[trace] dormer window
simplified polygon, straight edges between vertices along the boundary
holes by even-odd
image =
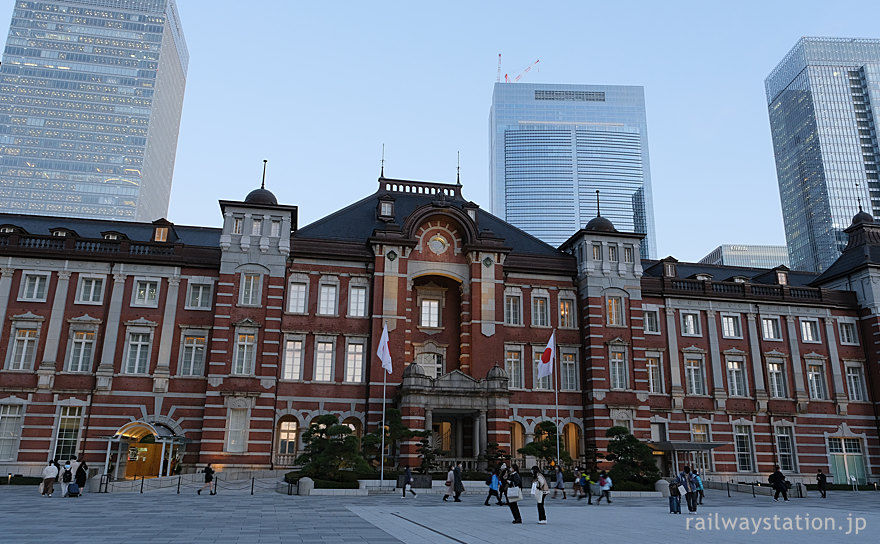
[[[776,273],[777,284],[782,285],[788,285],[788,274],[786,271],[778,270]]]
[[[2,226],[4,227],[0,227],[0,233],[4,233],[5,234],[9,233],[13,233],[15,229],[13,227],[7,226]]]
[[[243,224],[243,218],[239,217],[236,217],[233,219],[232,234],[242,234]]]
[[[747,282],[748,278],[743,276],[736,276],[732,278],[732,282],[742,284]]]
[[[380,201],[380,217],[392,217],[394,213],[394,201]]]
[[[709,281],[712,279],[712,275],[701,273],[703,274],[698,274],[696,275],[696,279],[702,281]]]
[[[64,237],[68,236],[68,232],[64,230],[54,230],[51,232],[52,236],[59,237]]]
[[[106,240],[115,240],[119,239],[119,235],[114,233],[107,233],[102,236]]]
[[[154,234],[154,242],[166,242],[168,235],[168,227],[156,227]]]
[[[476,210],[474,209],[468,209],[467,212],[468,215],[472,221],[476,221]]]
[[[671,262],[666,262],[668,263],[664,263],[664,276],[669,277],[676,277],[676,267],[675,263]]]

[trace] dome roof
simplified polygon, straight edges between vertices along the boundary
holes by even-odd
[[[597,216],[588,222],[584,230],[604,232],[618,232],[614,226],[611,221],[606,218],[601,216]]]
[[[245,203],[259,205],[267,205],[276,206],[278,203],[274,194],[264,188],[259,188],[250,192],[246,197],[244,201]]]
[[[509,378],[508,374],[502,367],[496,364],[488,371],[487,378],[492,379],[505,378]]]
[[[853,217],[852,224],[855,225],[863,223],[873,223],[874,219],[871,215],[864,211],[860,207],[859,212]]]
[[[417,363],[413,362],[406,367],[403,373],[403,377],[423,376],[427,376],[427,375],[423,368]]]

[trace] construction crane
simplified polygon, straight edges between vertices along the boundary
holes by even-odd
[[[515,83],[517,82],[534,67],[537,66],[541,59],[537,59],[537,60],[526,68],[518,75],[511,81],[507,74],[505,74],[505,83],[511,83],[511,82]]]
[[[501,54],[498,54],[498,60],[497,73],[496,82],[500,82],[501,80],[501,69],[502,63],[501,58]]]

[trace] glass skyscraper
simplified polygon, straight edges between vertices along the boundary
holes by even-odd
[[[788,252],[786,246],[766,245],[723,244],[698,261],[705,264],[759,268],[773,268],[782,265],[790,268]]]
[[[656,252],[644,94],[643,87],[591,85],[495,83],[490,116],[490,172],[492,187],[492,210],[494,214],[548,243],[559,246],[596,215],[596,190],[600,190],[601,215],[610,219],[619,231],[645,233],[646,239],[642,246],[642,257],[650,259]]]
[[[832,265],[846,245],[847,237],[843,232],[857,212],[860,198],[864,210],[876,216],[880,211],[880,184],[878,180],[878,145],[876,133],[880,103],[880,39],[819,38],[803,37],[765,79],[765,85],[787,244],[792,268],[819,272]]]
[[[151,221],[167,215],[186,78],[188,53],[174,0],[17,0],[0,70],[0,208],[2,212],[124,220]]]

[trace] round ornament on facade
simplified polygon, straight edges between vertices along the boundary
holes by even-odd
[[[442,235],[436,234],[430,238],[427,244],[428,248],[434,253],[439,255],[444,253],[449,247],[449,242]]]
[[[398,257],[397,253],[393,250],[390,250],[385,256],[389,259],[388,260],[393,262]]]

